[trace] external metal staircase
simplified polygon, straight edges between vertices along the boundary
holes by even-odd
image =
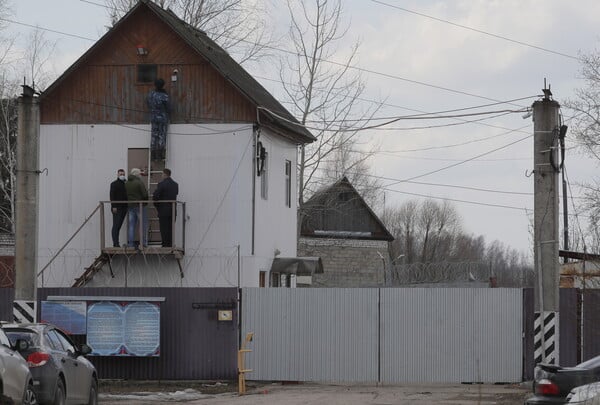
[[[112,277],[114,278],[114,274],[110,262],[110,257],[107,253],[103,253],[95,258],[95,259],[91,266],[87,267],[82,275],[76,279],[72,287],[83,287],[89,281],[93,278],[93,276],[103,268],[105,264],[108,264],[110,271]]]

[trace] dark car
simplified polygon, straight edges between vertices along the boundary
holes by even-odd
[[[600,355],[573,367],[564,367],[553,365],[540,363],[535,367],[533,388],[535,396],[526,400],[525,404],[564,404],[568,403],[567,396],[572,389],[576,387],[600,381]]]
[[[14,404],[33,405],[37,403],[35,394],[33,390],[34,381],[26,362],[16,350],[18,348],[12,344],[2,328],[0,328],[0,404]],[[26,349],[27,343],[22,341],[17,341],[15,345],[22,349]]]
[[[98,386],[97,373],[94,366],[83,356],[91,352],[90,347],[85,344],[78,348],[64,332],[50,324],[6,324],[2,327],[13,344],[19,340],[28,342],[28,347],[20,352],[27,362],[34,380],[34,389],[38,402],[45,404],[90,404],[95,405],[98,401]]]

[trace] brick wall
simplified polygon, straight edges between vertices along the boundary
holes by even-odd
[[[389,280],[389,265],[388,242],[382,241],[347,239],[313,238],[303,238],[299,239],[298,252],[299,257],[306,256],[321,257],[323,264],[324,274],[314,274],[312,282],[312,287],[370,287],[384,285],[384,262],[379,253],[385,258],[385,271]]]

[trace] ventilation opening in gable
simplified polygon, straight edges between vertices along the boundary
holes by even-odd
[[[138,64],[137,67],[137,82],[142,83],[153,83],[157,78],[157,65],[153,64]]]

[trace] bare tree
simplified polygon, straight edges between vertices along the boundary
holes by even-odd
[[[15,81],[9,78],[6,72],[2,72],[0,78],[0,174],[1,178],[0,185],[0,233],[14,233],[15,219],[14,215],[15,211],[14,207],[15,201],[14,196],[16,180],[16,146],[17,124],[17,100],[15,94],[19,91]]]
[[[388,208],[382,218],[395,239],[390,245],[390,253],[392,257],[392,273],[398,282],[419,283],[426,283],[478,281],[487,282],[489,277],[496,276],[499,286],[523,286],[532,285],[533,270],[526,255],[508,247],[498,241],[493,241],[487,247],[483,236],[468,235],[462,232],[461,220],[452,204],[447,202],[439,203],[433,200],[416,201],[410,200],[399,206]]]
[[[15,207],[16,161],[16,146],[18,111],[17,98],[21,78],[25,78],[26,82],[39,91],[44,89],[51,79],[51,73],[47,68],[50,59],[54,52],[55,42],[48,41],[41,29],[35,28],[29,35],[26,40],[27,45],[21,57],[14,60],[8,60],[9,55],[14,55],[14,39],[0,39],[0,46],[1,52],[0,62],[0,122],[0,232],[14,233],[15,221]]]
[[[273,43],[272,34],[267,23],[268,19],[267,7],[263,0],[154,0],[160,7],[171,10],[183,20],[195,28],[203,30],[222,47],[232,54],[239,63],[255,61],[267,55]],[[138,0],[105,0],[108,10],[109,17],[113,25],[136,4]]]
[[[14,194],[16,179],[15,175],[16,163],[17,107],[16,97],[18,86],[15,79],[15,61],[11,60],[13,53],[15,41],[15,37],[5,37],[4,32],[6,25],[3,19],[11,15],[10,3],[6,0],[0,0],[0,48],[0,180],[0,233],[14,233],[15,220],[14,215]]]
[[[51,79],[51,72],[48,66],[49,62],[55,51],[56,47],[56,41],[51,41],[46,38],[45,33],[46,32],[37,27],[30,32],[27,41],[27,45],[22,62],[24,65],[23,70],[27,73],[25,76],[27,81],[30,82],[32,87],[39,91],[43,91],[49,83]]]
[[[370,199],[360,184],[368,184],[350,173],[359,173],[369,167],[362,163],[372,154],[359,152],[358,133],[367,126],[382,104],[376,104],[366,107],[359,100],[365,89],[365,83],[360,74],[352,69],[356,61],[359,43],[352,45],[341,62],[332,63],[338,56],[349,27],[342,24],[342,0],[287,0],[291,23],[289,37],[295,53],[283,60],[280,69],[280,78],[285,92],[292,106],[292,111],[299,119],[300,123],[308,128],[318,139],[312,144],[301,147],[298,166],[300,219],[301,221],[303,203],[309,195],[331,181],[344,175],[350,178],[365,198]],[[328,160],[336,163],[327,165]]]
[[[576,138],[583,147],[586,153],[600,163],[600,52],[596,52],[586,55],[580,55],[581,67],[581,75],[585,84],[580,88],[576,89],[574,98],[566,101],[563,105],[573,111],[573,119],[570,126],[570,133],[574,134]],[[580,235],[582,241],[572,244],[582,244],[598,253],[597,237],[600,233],[599,229],[600,207],[600,177],[582,185],[585,198],[579,208],[585,211],[590,216],[587,235]]]

